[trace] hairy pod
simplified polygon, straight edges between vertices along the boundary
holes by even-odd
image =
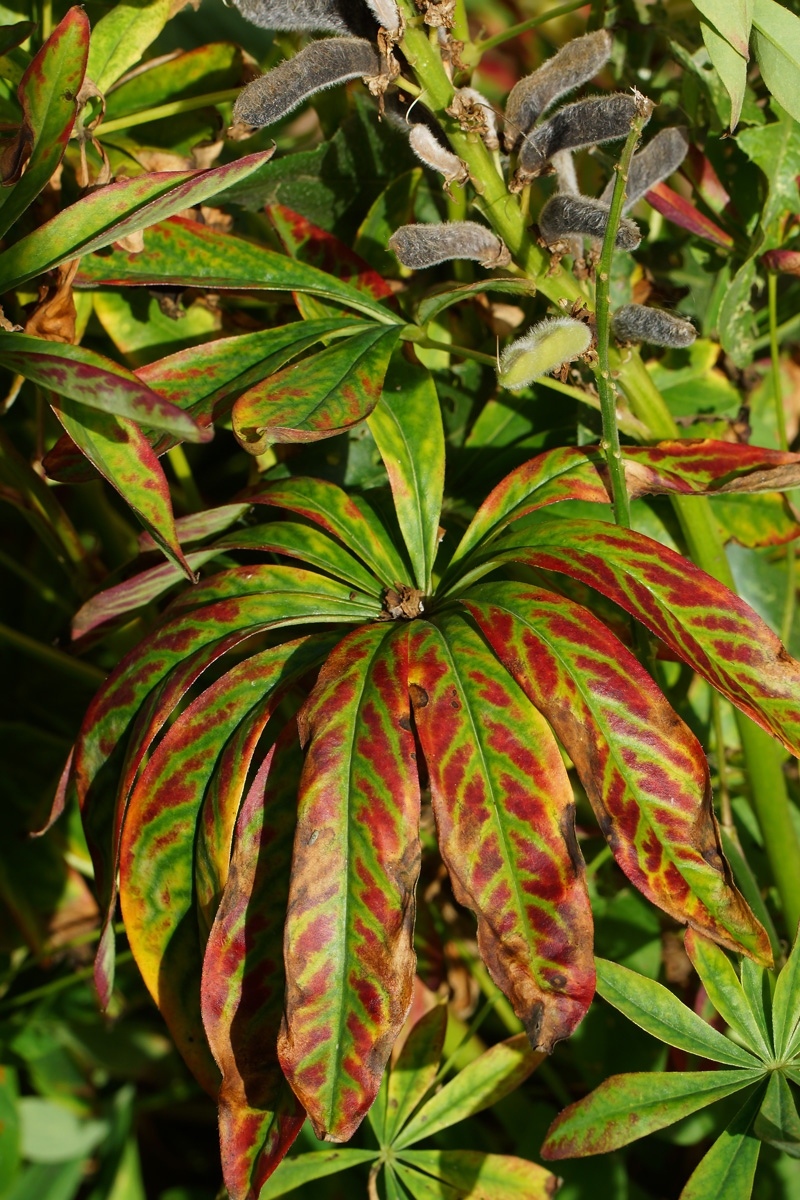
[[[619,93],[576,102],[559,110],[550,118],[531,132],[522,143],[519,155],[519,165],[510,191],[520,191],[525,184],[540,174],[549,159],[559,151],[586,147],[626,137],[638,112],[636,96]]]
[[[621,307],[613,316],[612,323],[615,336],[620,342],[646,342],[656,345],[675,348],[685,348],[693,343],[697,335],[696,330],[690,321],[663,310],[648,307],[633,303]]]
[[[640,151],[634,155],[629,168],[624,209],[628,209],[641,198],[653,187],[667,178],[676,171],[685,158],[689,145],[687,129],[681,127],[672,127],[661,131]],[[613,176],[599,198],[604,202],[611,203],[615,181]]]
[[[320,31],[361,36],[375,36],[375,23],[362,0],[234,0],[235,6],[245,18],[255,25],[272,30],[306,32]]]
[[[366,0],[367,5],[382,28],[391,34],[400,34],[401,18],[396,0]]]
[[[520,141],[532,128],[541,115],[559,98],[592,79],[602,68],[610,58],[612,47],[612,37],[605,29],[568,42],[560,51],[531,74],[517,83],[509,95],[505,110],[504,147],[509,153],[516,149]]]
[[[458,221],[441,224],[419,224],[402,226],[390,238],[388,245],[403,266],[413,269],[421,269],[454,259],[474,259],[488,269],[505,266],[510,262],[510,254],[505,245],[491,230],[477,223],[468,221]]]
[[[410,131],[409,139],[412,150],[424,164],[443,174],[446,185],[453,183],[463,184],[469,178],[466,166],[451,150],[445,148],[426,124],[414,124]]]
[[[584,353],[591,344],[591,333],[586,324],[569,317],[546,318],[534,326],[522,337],[513,342],[505,349],[500,358],[498,377],[500,385],[512,391],[520,390],[542,375],[557,371],[565,363]]]
[[[294,57],[285,61],[245,87],[234,105],[232,120],[252,126],[267,126],[279,120],[312,95],[321,90],[360,76],[368,77],[380,74],[381,66],[377,50],[366,40],[357,38],[331,38],[312,42]]]
[[[491,150],[498,149],[500,144],[497,129],[496,115],[490,102],[478,91],[471,87],[463,87],[456,90],[450,105],[445,111],[458,120],[462,129],[476,133],[482,138],[487,148]]]
[[[538,221],[540,235],[549,246],[573,236],[585,236],[601,241],[605,235],[610,209],[609,205],[601,201],[563,193],[557,193],[549,198],[541,210]],[[614,246],[619,250],[631,251],[637,248],[641,240],[641,235],[635,222],[625,217],[620,219]]]
[[[572,151],[568,150],[562,150],[553,155],[551,162],[556,174],[559,192],[579,197],[580,191]]]

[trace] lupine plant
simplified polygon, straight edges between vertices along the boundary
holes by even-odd
[[[33,403],[36,471],[4,439],[0,483],[70,581],[70,651],[11,636],[17,651],[101,684],[82,719],[48,813],[25,824],[40,835],[80,812],[99,928],[92,977],[103,1010],[120,1007],[118,906],[131,954],[186,1066],[217,1105],[224,1186],[231,1200],[281,1195],[350,1166],[367,1164],[369,1197],[546,1197],[559,1185],[529,1141],[521,1155],[413,1144],[495,1104],[531,1075],[564,1104],[541,1153],[554,1159],[615,1149],[746,1086],[747,1105],[686,1182],[683,1197],[750,1196],[760,1140],[795,1154],[797,950],[774,979],[800,919],[800,838],[786,754],[800,757],[800,669],[794,625],[796,511],[785,493],[800,483],[783,396],[778,307],[796,297],[797,119],[789,80],[800,80],[800,19],[771,0],[757,0],[749,23],[705,0],[701,19],[670,40],[660,11],[654,29],[684,73],[680,96],[644,62],[634,75],[625,7],[574,4],[481,34],[460,0],[235,0],[244,17],[264,30],[262,74],[227,42],[156,54],[170,10],[155,1],[113,8],[93,24],[81,7],[2,29],[9,136],[3,156],[0,365],[9,373],[5,410]],[[559,1080],[557,1044],[584,1037],[596,985],[604,999],[673,1047],[734,1069],[618,1076],[584,1099]],[[651,978],[595,955],[612,880],[666,935],[686,926],[686,950],[729,1039]],[[449,939],[476,944],[469,971],[487,993],[486,1009],[462,1032],[420,980],[426,956]],[[104,519],[126,542],[115,574],[57,500],[100,476],[119,497]],[[716,134],[743,124],[734,153],[767,174],[762,205],[741,216],[724,185],[740,167],[701,135],[709,112]],[[554,17],[582,11],[579,26],[513,77],[492,52]],[[752,294],[766,273],[771,427],[758,405]],[[347,1142],[370,1116],[361,1147],[285,1157],[307,1122],[319,1140]],[[778,617],[751,579],[765,564],[781,574]],[[512,1038],[477,1046],[496,1009]],[[750,552],[749,569],[733,576],[724,541]],[[658,237],[665,224],[681,241],[681,270]],[[750,36],[763,79],[742,77]],[[295,149],[311,113],[319,144]],[[231,466],[215,477],[223,438]]]

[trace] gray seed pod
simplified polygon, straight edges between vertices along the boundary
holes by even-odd
[[[691,322],[666,311],[631,303],[621,307],[613,316],[612,321],[615,337],[622,342],[645,342],[666,347],[681,348],[690,346],[698,335]]]
[[[505,266],[510,262],[510,254],[503,242],[487,228],[475,222],[461,221],[441,224],[419,224],[402,226],[390,238],[388,245],[403,266],[413,269],[421,269],[454,259],[475,259],[488,269]]]
[[[626,197],[624,209],[628,209],[658,183],[669,177],[682,163],[688,150],[689,144],[687,130],[682,127],[672,127],[661,131],[639,152],[632,159],[626,186]],[[612,177],[600,197],[602,201],[610,203],[614,188],[615,179]]]
[[[378,51],[367,40],[354,38],[331,38],[312,42],[294,57],[282,63],[245,87],[234,105],[232,121],[258,127],[267,126],[279,120],[316,92],[357,77],[378,75],[382,71]]]
[[[527,136],[520,149],[518,169],[510,190],[519,191],[528,182],[540,174],[547,161],[556,153],[562,150],[586,147],[626,137],[638,112],[636,96],[626,94],[614,94],[576,102],[561,109]]]
[[[246,19],[257,26],[271,30],[307,32],[321,31],[362,36],[374,36],[375,24],[361,0],[234,0],[235,6]]]
[[[559,192],[575,196],[580,195],[580,191],[572,153],[569,149],[553,154],[551,162],[556,174]]]
[[[412,150],[424,164],[443,174],[446,186],[452,183],[463,184],[469,177],[467,168],[460,158],[440,143],[428,125],[416,124],[410,129],[409,140]]]
[[[610,206],[601,201],[562,193],[557,193],[549,198],[541,210],[538,221],[540,233],[549,246],[573,236],[586,236],[600,241],[604,238],[608,221]],[[615,241],[616,248],[627,251],[636,250],[641,240],[641,235],[636,223],[627,218],[621,218]]]
[[[401,23],[400,13],[397,5],[396,0],[366,0],[367,5],[382,28],[393,34],[399,34]]]
[[[601,30],[569,42],[555,55],[530,75],[518,82],[511,91],[506,104],[504,142],[507,152],[512,152],[546,109],[559,98],[592,79],[609,60],[612,48],[612,39],[607,30]]]

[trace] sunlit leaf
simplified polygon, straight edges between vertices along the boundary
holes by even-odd
[[[784,1075],[781,1071],[773,1071],[770,1077],[765,1096],[755,1120],[753,1131],[758,1138],[769,1143],[794,1158],[800,1158],[800,1120],[793,1095]]]
[[[444,1044],[447,1022],[447,1006],[438,1004],[414,1024],[389,1074],[385,1124],[385,1138],[390,1144],[433,1084],[436,1077]]]
[[[749,1097],[731,1122],[715,1142],[695,1170],[681,1193],[680,1200],[750,1200],[761,1143],[752,1133],[752,1124],[761,1096],[760,1089]]]
[[[800,933],[798,933],[788,960],[779,974],[773,998],[772,1016],[775,1051],[778,1058],[782,1058],[793,1041],[795,1032],[800,1025]]]
[[[402,1160],[457,1190],[456,1194],[466,1200],[550,1200],[559,1184],[552,1173],[532,1162],[516,1157],[460,1149],[456,1150],[442,1150],[402,1151]]]
[[[766,1061],[772,1060],[772,1050],[763,1037],[761,1030],[730,961],[720,948],[697,934],[692,930],[688,930],[685,937],[685,948],[702,982],[710,1001],[725,1021],[747,1044],[753,1051]]]
[[[344,1149],[330,1147],[322,1151],[293,1156],[284,1160],[277,1172],[270,1178],[260,1193],[259,1200],[275,1200],[279,1197],[289,1194],[302,1185],[371,1161],[377,1156],[377,1151],[350,1148]]]

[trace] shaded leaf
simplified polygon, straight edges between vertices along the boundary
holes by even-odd
[[[233,405],[233,428],[239,442],[250,454],[259,455],[274,442],[310,442],[334,436],[358,424],[368,416],[379,399],[389,358],[399,337],[400,328],[375,325],[369,329],[286,368],[243,394]]]
[[[522,1033],[493,1046],[468,1065],[426,1102],[394,1140],[394,1149],[399,1150],[471,1116],[494,1104],[521,1085],[543,1060],[544,1056],[532,1049],[526,1035]]]
[[[27,160],[24,174],[10,187],[4,186],[0,193],[0,238],[4,235],[38,195],[60,163],[74,125],[77,113],[76,98],[83,82],[89,47],[90,24],[82,8],[74,5],[68,12],[30,63],[18,87],[18,96],[22,111],[22,123],[18,136],[17,156],[20,170]]]
[[[353,584],[368,595],[380,598],[381,590],[378,581],[339,543],[314,527],[292,522],[276,521],[266,525],[251,526],[224,536],[215,545],[217,554],[225,549],[241,549],[273,552],[299,559],[340,579]]]
[[[552,593],[507,582],[471,589],[462,599],[500,660],[551,725],[572,760],[592,804],[597,820],[621,868],[645,896],[678,920],[696,926],[727,945],[769,960],[769,940],[734,886],[722,853],[713,812],[707,763],[699,743],[631,653],[588,610]]]
[[[307,292],[339,303],[388,324],[397,323],[398,319],[390,310],[363,291],[313,267],[259,245],[181,217],[164,222],[165,213],[155,219],[163,222],[149,231],[144,251],[134,254],[116,249],[111,254],[84,260],[77,276],[77,284],[168,284],[172,286],[195,286],[200,275],[206,287]]]
[[[284,1160],[276,1174],[271,1177],[261,1192],[259,1200],[274,1200],[293,1191],[304,1184],[374,1160],[377,1155],[376,1150],[342,1149],[331,1147],[321,1151],[308,1153],[291,1157]]]
[[[712,64],[716,70],[730,98],[731,108],[729,122],[729,131],[733,131],[738,123],[741,113],[747,82],[747,59],[711,26],[706,22],[701,22],[702,37]]]
[[[382,396],[369,418],[369,425],[387,470],[400,527],[414,570],[417,587],[426,594],[430,592],[433,566],[439,542],[439,528],[444,480],[445,458],[444,434],[438,397],[431,375],[399,357],[390,365]]]
[[[456,900],[476,913],[479,951],[494,981],[507,996],[535,1048],[549,1054],[556,1042],[570,1035],[586,1013],[594,991],[591,916],[583,862],[574,832],[574,803],[572,789],[556,743],[547,725],[485,644],[460,615],[442,616],[433,624],[415,622],[412,628],[410,678],[416,728],[428,770],[440,852],[448,869]]]
[[[183,571],[171,563],[162,564],[139,573],[118,584],[103,590],[82,605],[71,622],[71,633],[73,640],[83,636],[99,626],[146,604],[157,598],[185,577]],[[188,568],[192,572],[219,553],[214,548],[188,553],[185,557]]]
[[[458,1195],[473,1200],[549,1200],[557,1191],[558,1181],[553,1174],[534,1163],[517,1157],[466,1150],[445,1150],[407,1151],[402,1152],[402,1160],[457,1189]]]
[[[753,0],[753,46],[763,79],[770,91],[796,120],[800,122],[800,18],[783,5],[771,0]]]
[[[144,61],[132,76],[111,90],[106,99],[105,121],[130,113],[141,112],[162,104],[234,87],[242,81],[242,50],[231,42],[211,42],[160,62]]]
[[[761,1139],[794,1158],[800,1158],[800,1119],[790,1087],[781,1071],[772,1071],[765,1095],[755,1120],[753,1131],[757,1138]]]
[[[768,975],[749,959],[743,957],[740,961],[740,976],[742,989],[755,1019],[765,1044],[770,1046],[774,1043],[770,1027],[770,1018],[772,1010],[772,1000]],[[771,943],[775,944],[774,930],[770,930]]]
[[[698,210],[691,202],[678,194],[662,182],[656,185],[644,197],[650,205],[673,223],[703,239],[726,249],[733,248],[735,239]]]
[[[421,1172],[407,1165],[401,1161],[394,1161],[392,1165],[394,1170],[407,1189],[404,1195],[410,1193],[414,1200],[462,1200],[463,1195],[462,1191],[457,1191],[444,1181]]]
[[[779,974],[773,998],[772,1017],[773,1033],[776,1056],[782,1059],[793,1040],[795,1032],[800,1024],[800,932],[795,937],[794,945],[787,961]]]
[[[421,299],[417,307],[417,320],[423,325],[437,318],[439,314],[454,304],[490,292],[532,296],[535,292],[535,285],[529,279],[490,277],[471,284],[446,284],[429,293]]]
[[[391,1143],[435,1081],[444,1045],[448,1016],[446,1005],[438,1004],[415,1022],[389,1074],[384,1132],[387,1143]]]
[[[754,350],[755,321],[751,301],[752,290],[756,282],[756,260],[751,257],[739,269],[733,277],[724,294],[721,302],[717,324],[720,342],[723,348],[737,366],[743,368],[752,361]]]
[[[204,170],[145,174],[100,188],[66,208],[0,254],[0,284],[4,290],[8,290],[66,261],[110,245],[132,233],[163,221],[186,208],[200,204],[214,196],[231,181],[247,177],[273,154],[274,147],[268,151],[252,154],[220,167]],[[203,265],[194,262],[191,283],[195,285]]]
[[[735,1030],[753,1051],[766,1061],[773,1060],[772,1050],[765,1040],[731,963],[723,951],[690,929],[685,936],[685,947],[690,959],[702,982],[710,1001],[728,1025]]]
[[[731,1122],[715,1142],[695,1170],[681,1193],[680,1200],[750,1200],[760,1148],[758,1140],[752,1133],[752,1124],[761,1096],[760,1088],[750,1096]]]
[[[701,1057],[735,1066],[757,1068],[760,1064],[752,1055],[721,1034],[688,1007],[680,1002],[674,994],[660,984],[619,965],[604,959],[596,959],[597,975],[597,991],[607,1001],[647,1032],[670,1045]]]
[[[760,1076],[756,1071],[734,1069],[722,1071],[633,1073],[612,1076],[586,1097],[564,1109],[551,1126],[541,1151],[544,1159],[553,1160],[609,1152],[657,1130],[664,1128],[708,1105],[756,1082]]]
[[[785,234],[781,217],[788,213],[800,214],[800,190],[796,181],[800,173],[800,140],[798,136],[798,118],[794,119],[789,113],[773,105],[777,121],[742,131],[737,138],[737,143],[749,158],[759,166],[768,181],[768,195],[759,219],[767,238],[759,247],[759,252],[781,245]]]
[[[225,1182],[231,1200],[257,1200],[260,1188],[287,1152],[306,1116],[284,1079],[277,1057],[277,1038],[283,1006],[284,974],[282,958],[283,931],[289,886],[297,788],[302,760],[293,721],[260,767],[239,813],[229,875],[206,947],[202,980],[202,1017],[210,1047],[223,1076],[219,1097],[221,1149]]]
[[[695,6],[718,32],[746,61],[749,57],[748,45],[753,17],[753,0],[692,0]]]
[[[419,792],[408,698],[408,629],[371,625],[350,633],[329,657],[298,719],[306,754],[299,794],[298,819],[284,947],[287,981],[284,1021],[278,1044],[281,1067],[306,1110],[318,1137],[345,1141],[357,1127],[376,1096],[384,1067],[410,1006],[415,960],[412,941],[415,887],[419,869]]]

